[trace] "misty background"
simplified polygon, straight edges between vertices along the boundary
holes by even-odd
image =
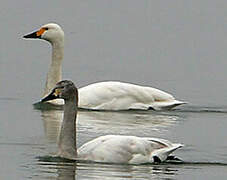
[[[2,0],[0,10],[1,27],[0,32],[1,39],[0,44],[0,74],[1,98],[18,98],[28,103],[32,103],[38,100],[42,94],[51,57],[51,47],[47,42],[36,40],[24,40],[22,36],[37,29],[42,25],[51,22],[55,22],[61,25],[65,33],[65,56],[63,62],[63,78],[73,80],[78,87],[105,80],[116,80],[155,87],[166,91],[172,94],[178,99],[188,101],[190,105],[207,106],[227,106],[226,83],[227,31],[227,2],[206,0],[195,1],[177,0],[168,1],[126,0],[116,0],[108,1],[104,0],[68,1],[34,1],[22,0],[18,2]]]

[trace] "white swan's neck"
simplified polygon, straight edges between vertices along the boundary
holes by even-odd
[[[75,106],[76,98],[75,96],[72,100],[65,100],[64,111],[64,116],[62,124],[58,142],[59,149],[59,153],[58,155],[62,157],[71,159],[75,159],[77,155],[76,138],[76,120],[77,112],[77,108],[76,104]]]
[[[47,76],[46,84],[43,96],[46,96],[53,88],[56,84],[58,82],[61,80],[62,80],[62,62],[64,54],[64,39],[60,39],[53,42],[51,42],[52,46],[52,59]]]

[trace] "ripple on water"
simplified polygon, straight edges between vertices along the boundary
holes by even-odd
[[[70,180],[79,179],[141,179],[148,179],[152,178],[169,179],[175,179],[183,173],[192,173],[195,171],[199,171],[207,169],[219,169],[226,168],[227,164],[223,163],[215,162],[176,162],[157,164],[130,165],[118,164],[91,163],[80,161],[77,162],[56,157],[46,156],[39,157],[35,160],[39,159],[33,164],[34,168],[33,171],[35,170],[34,174],[41,175],[39,178],[46,178],[57,177],[58,179],[62,179],[66,178]]]

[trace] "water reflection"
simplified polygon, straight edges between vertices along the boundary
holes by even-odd
[[[42,174],[42,179],[51,179],[61,180],[90,179],[110,180],[115,179],[146,179],[162,177],[162,179],[174,179],[177,174],[179,167],[174,165],[169,164],[157,165],[130,165],[108,164],[92,163],[70,162],[52,162],[40,160],[36,167],[39,172],[38,174]]]
[[[140,112],[97,112],[91,111],[87,112],[85,111],[81,111],[78,115],[78,122],[80,129],[82,132],[87,130],[88,129],[93,132],[104,134],[117,134],[146,135],[151,135],[151,131],[159,131],[159,130],[172,125],[177,121],[178,117],[178,116],[163,115],[154,113]]]
[[[37,179],[47,179],[66,180],[75,180],[76,178],[76,164],[71,162],[56,162],[43,160],[39,159],[38,164],[35,164],[35,168],[34,166],[35,172],[32,173],[35,174],[39,174],[39,176],[35,178]]]
[[[100,135],[109,134],[122,134],[129,135],[146,136],[159,135],[165,132],[168,128],[176,123],[180,116],[174,115],[168,115],[155,112],[138,111],[126,112],[108,112],[86,111],[79,111],[78,113],[77,126],[78,134],[81,134],[78,139],[79,143],[82,142],[86,142],[85,140],[96,137]],[[46,137],[49,142],[56,142],[59,132],[63,116],[63,110],[41,110],[44,125],[45,133]]]
[[[144,179],[157,178],[160,176],[163,178],[173,179],[176,173],[177,173],[177,169],[171,167],[167,165],[161,165],[157,166],[153,165],[142,165],[138,166],[134,165],[123,165],[103,164],[92,164],[94,165],[89,164],[85,164],[77,163],[77,175],[78,179],[102,179],[106,180],[119,179]]]
[[[56,180],[73,180],[77,179],[75,177],[76,166],[75,165],[71,163],[72,164],[66,164],[68,165],[62,164],[58,165],[57,173],[57,177]]]
[[[42,117],[44,128],[45,133],[46,137],[49,142],[56,142],[57,140],[58,135],[60,130],[61,122],[63,118],[63,112],[59,110],[48,110],[46,111],[42,111]]]

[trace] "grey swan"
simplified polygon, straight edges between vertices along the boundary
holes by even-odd
[[[59,150],[57,156],[68,159],[77,160],[82,160],[95,162],[108,163],[136,164],[153,163],[159,163],[167,160],[172,158],[174,156],[169,156],[172,152],[179,148],[183,146],[182,144],[172,143],[166,140],[157,138],[143,137],[130,136],[116,135],[107,135],[99,137],[88,142],[83,145],[77,149],[76,142],[76,121],[78,105],[78,91],[73,82],[68,80],[64,80],[59,82],[58,82],[50,94],[43,98],[42,101],[43,102],[59,98],[64,99],[64,114],[59,137],[58,144],[58,148]]]

